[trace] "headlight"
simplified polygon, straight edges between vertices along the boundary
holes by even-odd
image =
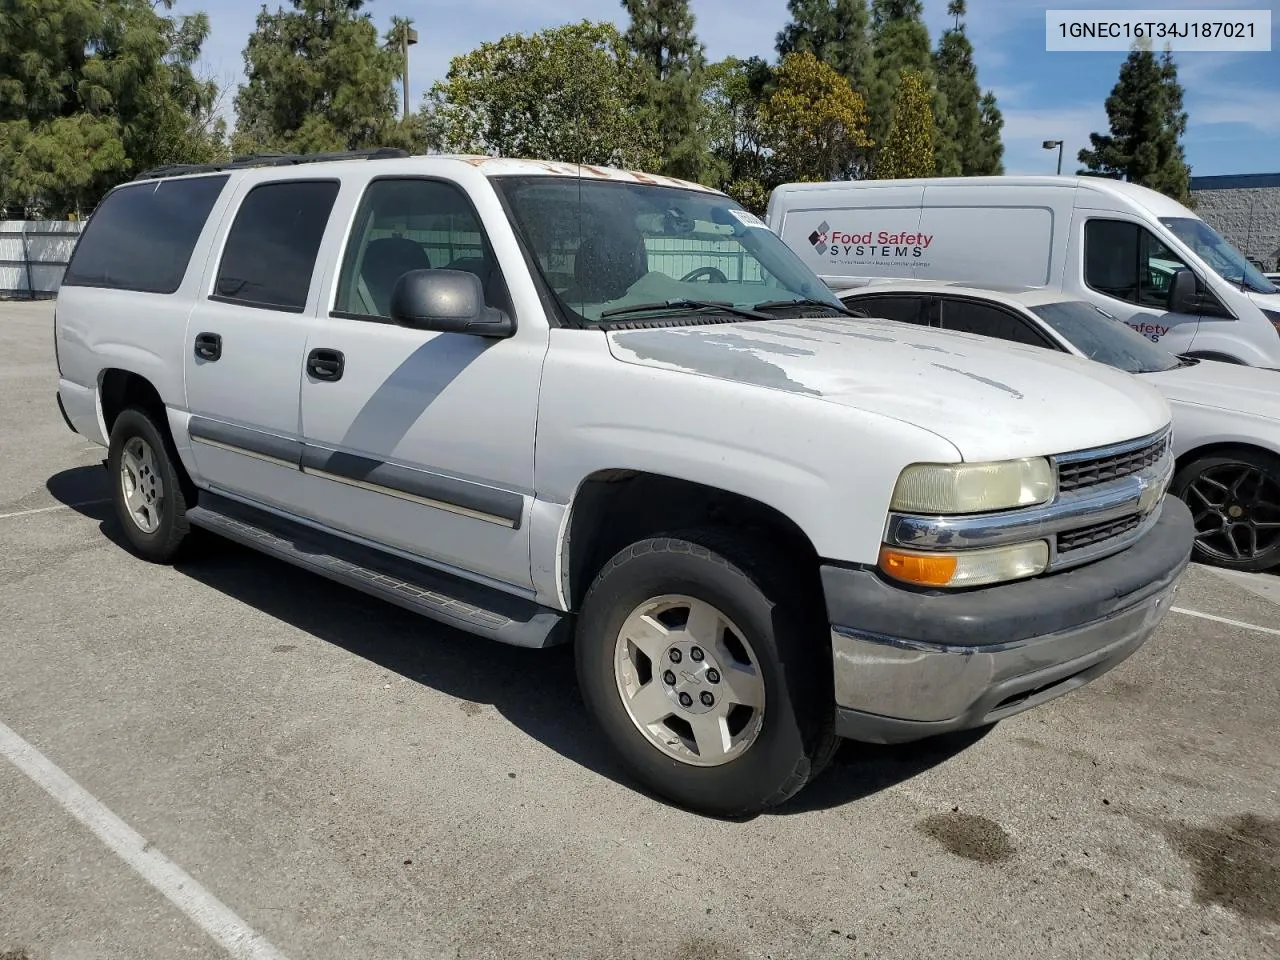
[[[890,577],[918,586],[945,587],[973,587],[1035,576],[1045,571],[1049,561],[1049,547],[1045,540],[986,549],[945,553],[909,551],[887,546],[882,547],[879,559],[880,569]]]
[[[1041,458],[1025,459],[988,463],[918,464],[907,467],[898,478],[890,508],[896,512],[926,514],[960,514],[985,512],[1043,503],[1054,498],[1056,484],[1055,473],[1048,460]]]
[[[1278,333],[1280,333],[1280,311],[1276,311],[1263,309],[1262,312],[1272,324]]]

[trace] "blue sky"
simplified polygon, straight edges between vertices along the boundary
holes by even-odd
[[[1030,0],[969,0],[968,33],[975,47],[981,85],[995,90],[1005,119],[1006,170],[1010,173],[1053,173],[1057,155],[1041,148],[1043,139],[1066,140],[1063,173],[1076,170],[1075,152],[1087,145],[1089,131],[1106,131],[1104,101],[1115,81],[1123,54],[1045,52],[1045,9],[1127,8],[1136,9],[1272,9],[1273,51],[1264,53],[1177,53],[1190,121],[1184,145],[1195,175],[1280,172],[1280,0],[1160,0],[1156,3],[1034,2]],[[371,0],[365,8],[383,30],[393,14],[412,16],[421,41],[410,53],[411,101],[416,110],[424,91],[447,71],[449,59],[508,32],[528,32],[583,18],[625,20],[616,0]],[[698,34],[712,60],[729,55],[774,57],[774,37],[786,19],[786,0],[691,0]],[[204,51],[204,69],[232,88],[243,79],[242,50],[261,4],[260,0],[177,0],[174,13],[204,8],[210,15],[212,30]],[[925,17],[935,43],[948,22],[945,0],[925,0]],[[234,89],[226,97],[228,113]],[[269,0],[273,10],[282,0]]]

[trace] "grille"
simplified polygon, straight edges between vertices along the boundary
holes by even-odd
[[[1135,474],[1157,463],[1165,453],[1168,445],[1168,438],[1164,437],[1136,450],[1114,455],[1065,462],[1058,465],[1059,491],[1071,491],[1089,487]]]
[[[1061,554],[1092,545],[1124,534],[1134,529],[1139,525],[1141,518],[1137,513],[1117,520],[1092,525],[1062,532],[1057,535],[1057,551]]]

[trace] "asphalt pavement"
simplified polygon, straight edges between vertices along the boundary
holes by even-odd
[[[986,732],[891,749],[846,744],[832,770],[781,810],[742,823],[686,814],[644,794],[620,772],[588,721],[575,687],[569,650],[527,651],[475,640],[225,542],[206,540],[202,553],[174,568],[149,565],[127,552],[109,508],[102,451],[66,429],[56,409],[50,304],[0,304],[0,833],[0,960],[175,960],[179,958],[643,958],[649,960],[856,958],[1280,958],[1280,576],[1188,571],[1173,612],[1139,653],[1097,682]]]

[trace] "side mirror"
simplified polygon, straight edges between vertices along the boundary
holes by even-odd
[[[470,272],[444,269],[418,269],[402,274],[393,288],[390,304],[390,317],[397,325],[426,331],[460,333],[488,337],[503,338],[511,336],[515,331],[514,320],[502,311],[485,305],[483,287],[479,278]]]
[[[1177,269],[1171,278],[1168,295],[1167,308],[1170,313],[1181,314],[1195,314],[1199,312],[1198,282],[1194,274],[1188,269]]]

